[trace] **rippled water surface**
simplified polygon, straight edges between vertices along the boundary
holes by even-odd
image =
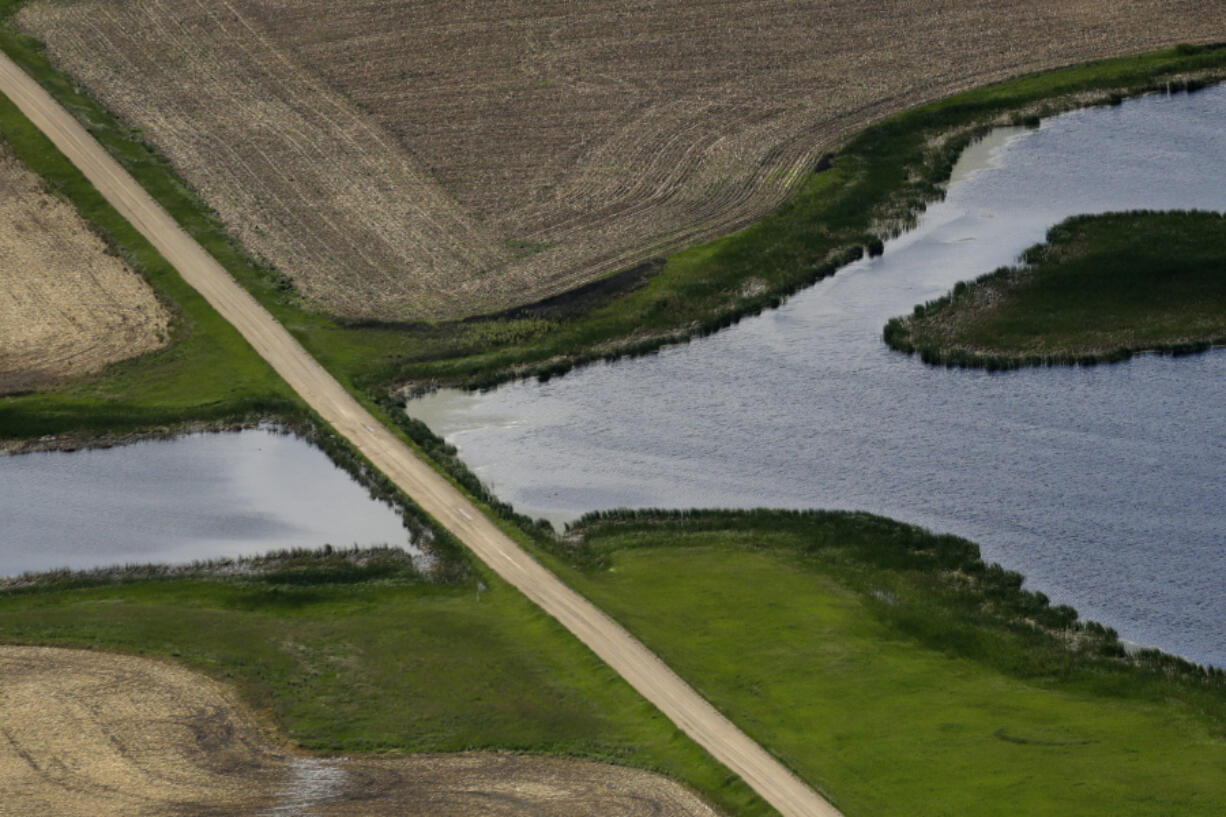
[[[588,510],[620,506],[655,507],[771,506],[863,509],[969,537],[982,545],[986,557],[1027,574],[1029,586],[1117,628],[1123,637],[1218,665],[1226,663],[1226,351],[1179,359],[1148,356],[1112,366],[991,373],[937,369],[888,350],[879,339],[884,322],[962,281],[1008,263],[1068,215],[1135,208],[1226,208],[1226,89],[1218,87],[1194,95],[1156,96],[1053,118],[1036,131],[1000,131],[964,155],[945,201],[930,208],[917,229],[888,244],[884,257],[855,264],[774,310],[716,335],[642,359],[592,366],[544,384],[516,383],[484,395],[440,392],[410,404],[410,411],[455,444],[480,477],[524,513],[566,521]]]
[[[370,498],[366,491],[316,448],[297,438],[263,429],[236,433],[195,435],[170,441],[151,441],[118,448],[31,454],[0,458],[0,576],[64,567],[78,569],[127,563],[178,563],[201,559],[259,554],[279,548],[392,544],[416,552],[396,511]]]

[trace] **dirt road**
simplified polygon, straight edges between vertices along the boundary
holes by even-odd
[[[785,817],[829,817],[840,813],[730,722],[631,635],[533,560],[458,492],[359,405],[290,335],[119,166],[76,120],[6,56],[0,54],[0,88],[91,181],[112,205],[228,320],[279,373],[321,415],[433,517],[449,529],[498,574],[521,591],[574,634],[693,739],[742,778]]]

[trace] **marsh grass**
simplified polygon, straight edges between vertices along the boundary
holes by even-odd
[[[1023,252],[1019,265],[996,270],[970,282],[960,282],[945,296],[915,307],[910,316],[892,318],[883,329],[883,339],[892,349],[919,356],[928,364],[1005,370],[1024,366],[1089,365],[1122,361],[1145,351],[1176,356],[1197,353],[1226,343],[1226,215],[1197,211],[1133,212],[1073,217],[1051,228],[1046,241]]]
[[[261,555],[193,561],[181,564],[144,563],[109,566],[83,570],[66,569],[28,573],[8,578],[0,578],[0,595],[108,586],[128,583],[193,579],[223,579],[257,584],[298,586],[324,584],[346,584],[379,580],[416,581],[427,580],[409,553],[398,547],[389,546],[336,548],[329,545],[316,549],[299,548],[271,551]]]

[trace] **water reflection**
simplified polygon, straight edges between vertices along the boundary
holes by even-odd
[[[367,492],[320,451],[299,439],[264,429],[235,433],[194,435],[170,441],[151,441],[118,448],[29,454],[0,459],[0,576],[64,567],[77,569],[127,563],[180,563],[200,559],[253,555],[280,548],[391,544],[417,553],[396,511],[370,498]]]

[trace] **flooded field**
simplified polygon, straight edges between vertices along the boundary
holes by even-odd
[[[396,511],[370,498],[366,490],[306,441],[265,428],[234,433],[200,434],[169,441],[149,441],[118,448],[27,454],[0,458],[0,518],[4,522],[0,544],[0,576],[65,567],[77,569],[128,563],[179,563],[202,559],[258,554],[282,548],[389,544],[416,552]]]
[[[589,510],[614,507],[806,507],[863,509],[965,536],[982,544],[986,557],[1026,574],[1029,586],[1118,629],[1124,638],[1226,666],[1226,516],[1220,499],[1226,479],[1226,351],[1177,360],[1148,356],[1111,366],[992,373],[937,369],[887,349],[879,337],[884,321],[969,279],[1007,263],[1069,215],[1129,209],[1226,208],[1226,87],[1190,95],[1154,96],[1052,118],[1038,130],[998,132],[963,156],[944,202],[931,206],[916,229],[887,244],[885,256],[855,264],[776,309],[714,336],[637,360],[590,366],[549,382],[512,384],[482,395],[443,391],[411,403],[408,410],[454,444],[478,475],[521,512],[565,522]]]

